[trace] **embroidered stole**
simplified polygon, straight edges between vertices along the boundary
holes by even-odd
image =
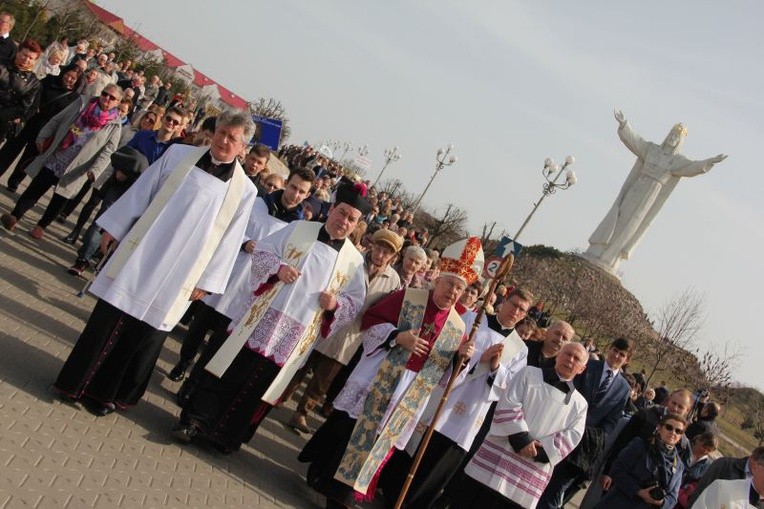
[[[279,400],[297,371],[304,365],[313,349],[314,344],[319,336],[324,310],[319,307],[309,325],[304,331],[284,364],[274,380],[264,394],[261,399],[274,406]],[[352,241],[345,239],[336,259],[326,291],[339,295],[347,285],[354,273],[362,268],[363,258],[358,253]]]
[[[365,495],[374,476],[400,435],[415,416],[421,404],[428,396],[450,365],[454,354],[464,334],[465,325],[453,307],[422,368],[402,395],[400,400],[377,436],[377,431],[384,417],[391,398],[402,375],[411,353],[402,348],[396,348],[389,352],[379,369],[371,385],[364,404],[363,412],[357,421],[341,463],[334,478],[352,487],[357,491]],[[429,294],[428,290],[407,288],[398,323],[398,330],[420,329],[422,324]]]
[[[269,308],[284,285],[282,281],[278,280],[273,286],[255,299],[251,306],[218,351],[204,368],[217,377],[222,377],[251,335],[260,320]],[[301,266],[316,241],[322,224],[317,222],[299,221],[294,223],[295,227],[287,242],[282,259],[282,263],[295,267]],[[310,348],[320,332],[320,327],[323,310],[319,309],[310,324],[304,331],[280,372],[287,370],[293,372],[283,384],[285,389],[292,376],[303,363],[310,352]],[[345,286],[354,270],[357,270],[362,262],[358,256],[351,256],[355,249],[351,242],[346,240],[337,256],[327,290],[339,293]],[[266,398],[282,384],[283,377],[277,377],[262,399],[271,403]],[[274,401],[280,397],[283,392],[283,387],[281,392],[272,397]]]
[[[162,321],[166,323],[177,323],[185,311],[190,296],[196,284],[207,266],[238,209],[245,188],[246,176],[237,162],[223,201],[214,221],[212,229],[203,248],[196,258],[183,283],[181,292]],[[147,208],[121,242],[110,264],[106,275],[114,280],[122,270],[135,249],[141,242],[146,234],[197,162],[208,149],[205,147],[200,149],[193,149],[178,163]]]

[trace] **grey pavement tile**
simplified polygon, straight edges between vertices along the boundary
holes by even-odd
[[[174,365],[185,328],[170,334],[145,397],[136,407],[98,419],[79,406],[64,403],[55,398],[49,389],[86,321],[95,301],[91,296],[74,297],[85,280],[67,275],[65,270],[74,258],[75,249],[56,240],[70,228],[54,224],[45,239],[36,242],[25,235],[43,209],[36,207],[12,236],[0,230],[0,344],[8,354],[0,356],[0,509],[23,507],[206,507],[311,508],[323,506],[323,500],[304,483],[304,466],[296,462],[296,454],[307,439],[288,432],[279,422],[289,417],[289,409],[276,410],[264,423],[254,440],[230,457],[202,445],[178,446],[169,434],[180,413],[173,396],[181,384],[170,382],[164,374]],[[8,210],[16,198],[0,191],[0,212]]]

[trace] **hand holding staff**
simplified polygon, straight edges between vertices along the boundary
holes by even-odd
[[[460,346],[460,353],[456,364],[459,368],[453,370],[439,403],[425,434],[422,439],[413,463],[394,507],[396,509],[401,508],[434,431],[435,426],[452,390],[456,380],[469,357],[462,355],[462,349]],[[492,279],[486,297],[493,293],[499,283],[508,273],[514,263],[514,252],[503,258],[496,274]],[[468,339],[462,346],[470,345],[474,352],[474,337],[484,316],[488,300],[486,298],[476,316],[469,334]]]

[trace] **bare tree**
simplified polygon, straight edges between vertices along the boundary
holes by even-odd
[[[465,236],[465,227],[468,216],[467,212],[459,208],[452,204],[448,204],[445,211],[440,216],[436,216],[426,213],[419,213],[420,220],[428,231],[428,237],[427,246],[446,246]]]
[[[21,39],[22,41],[27,39],[30,33],[37,22],[45,13],[48,7],[49,2],[30,2],[30,6],[34,7],[36,11],[33,19],[28,24],[25,32]]]
[[[84,12],[84,8],[78,2],[66,2],[54,7],[48,7],[53,12],[56,23],[56,34],[54,39],[59,40],[63,35],[68,35],[72,44],[76,42],[75,38],[91,35],[85,30],[93,21],[91,16]]]
[[[713,348],[706,351],[703,355],[698,357],[699,351],[696,351],[694,355],[689,353],[684,357],[691,359],[692,365],[679,365],[681,377],[689,386],[697,388],[711,390],[714,394],[714,398],[724,404],[730,399],[733,388],[733,377],[742,355],[742,350],[739,344],[734,344],[727,341],[721,349]]]
[[[655,318],[656,328],[658,339],[651,345],[650,354],[649,374],[647,378],[648,385],[655,372],[661,370],[671,355],[680,350],[689,350],[704,322],[705,316],[703,299],[694,289],[688,288],[682,293],[666,302],[659,310]]]
[[[289,125],[289,118],[285,107],[279,100],[272,98],[261,98],[249,104],[251,113],[259,116],[279,120],[283,123],[281,132],[280,143],[285,143],[291,134],[291,129]]]

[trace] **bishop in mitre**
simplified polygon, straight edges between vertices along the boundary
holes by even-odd
[[[408,442],[433,390],[448,377],[460,353],[468,360],[474,351],[474,343],[465,341],[465,325],[454,306],[467,286],[475,281],[482,270],[484,258],[480,240],[474,237],[454,243],[443,251],[440,266],[441,272],[432,290],[407,288],[393,293],[368,309],[363,318],[363,355],[334,402],[334,411],[306,445],[298,457],[300,461],[310,463],[307,475],[308,484],[327,497],[327,508],[351,505],[354,499],[370,500],[374,496],[377,481],[386,460],[395,448],[402,449]]]

